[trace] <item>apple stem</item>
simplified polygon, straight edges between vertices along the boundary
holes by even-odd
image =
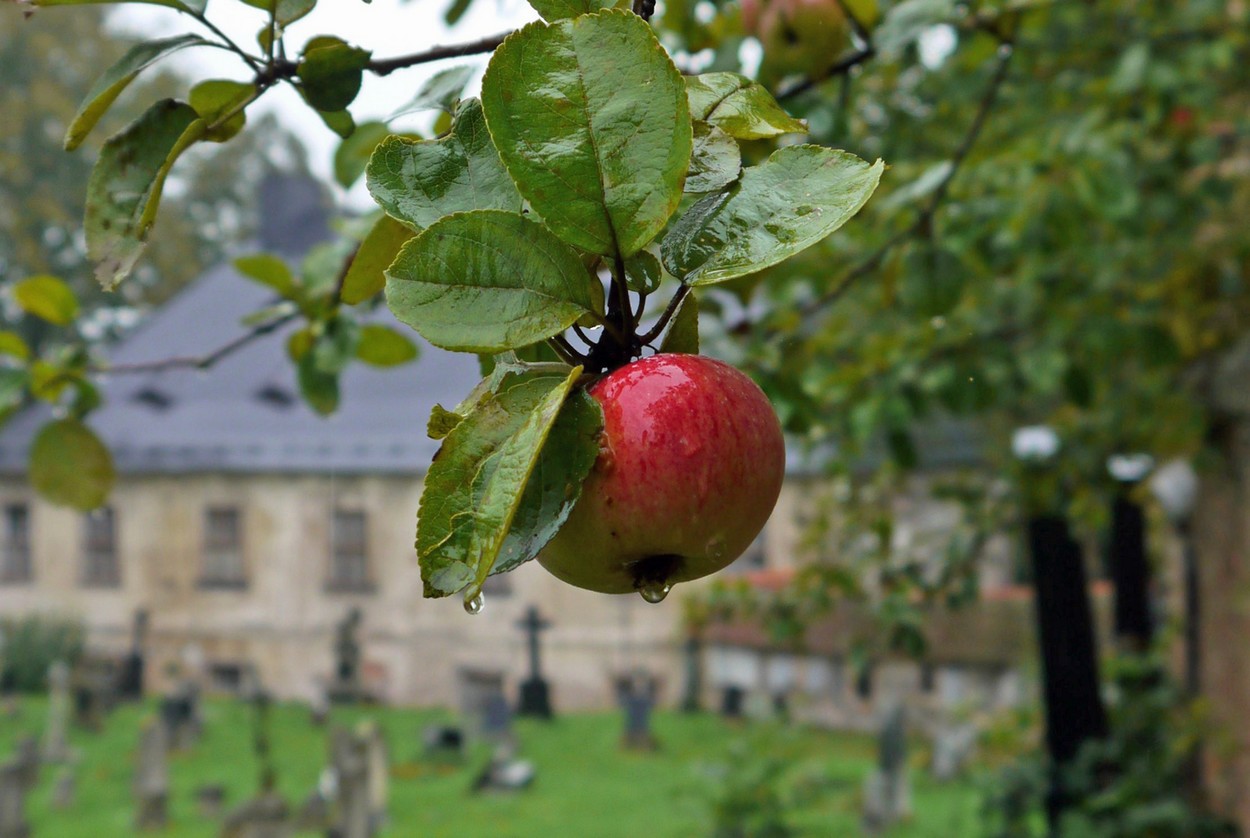
[[[566,363],[572,366],[584,365],[586,361],[586,357],[568,342],[568,340],[562,335],[557,335],[547,340],[548,344],[557,355]]]
[[[649,344],[660,336],[679,308],[686,297],[690,293],[691,287],[682,283],[653,327],[641,339],[642,344]]]

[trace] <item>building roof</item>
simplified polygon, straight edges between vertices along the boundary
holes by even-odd
[[[300,398],[294,366],[285,353],[286,338],[298,323],[254,341],[205,371],[181,369],[149,374],[108,376],[101,385],[106,404],[90,416],[89,423],[110,448],[121,473],[255,472],[424,473],[439,444],[425,436],[426,419],[435,402],[451,407],[467,395],[480,376],[475,356],[436,349],[381,307],[368,319],[393,324],[419,345],[418,362],[382,370],[354,362],[342,373],[340,409],[329,418],[318,416]],[[230,265],[221,265],[197,279],[109,352],[112,363],[123,364],[205,354],[246,331],[241,318],[275,302],[272,291],[239,275]],[[38,405],[14,417],[0,433],[0,472],[25,472],[29,442],[48,416],[48,408]]]

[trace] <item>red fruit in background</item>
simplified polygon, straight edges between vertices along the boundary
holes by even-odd
[[[758,75],[762,84],[771,85],[788,75],[806,75],[817,74],[833,64],[850,46],[848,21],[837,0],[742,0],[743,29],[760,40],[764,53]]]
[[[778,499],[784,471],[784,446],[780,425],[768,399],[748,377],[727,364],[697,355],[662,354],[635,361],[610,373],[588,390],[603,409],[605,422],[600,454],[568,519],[538,558],[543,567],[568,584],[605,593],[642,592],[647,599],[658,602],[672,584],[695,579],[720,570],[742,554],[762,529]]]

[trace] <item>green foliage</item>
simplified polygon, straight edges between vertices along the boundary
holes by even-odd
[[[439,109],[447,113],[454,113],[455,107],[474,72],[474,68],[468,65],[455,67],[440,71],[432,76],[420,87],[412,100],[391,114],[392,119],[424,110]]]
[[[787,114],[762,85],[736,73],[718,72],[685,77],[691,118],[709,124],[740,140],[751,140],[771,138],[790,133],[807,133],[806,125]]]
[[[676,222],[663,240],[662,250],[665,269],[686,283],[695,286],[715,283],[756,272],[780,262],[822,240],[856,214],[875,189],[885,166],[880,161],[871,165],[848,153],[814,146],[788,146],[773,153],[764,163],[745,169],[739,182],[725,191],[704,197]]]
[[[85,632],[81,622],[36,615],[26,617],[0,619],[0,637],[4,638],[0,652],[0,690],[7,692],[39,693],[47,690],[47,673],[52,664],[61,661],[71,666],[81,657],[84,648]]]
[[[680,303],[660,346],[660,353],[678,353],[697,354],[699,350],[698,319],[698,304],[693,293],[689,293]]]
[[[361,243],[345,275],[341,296],[342,301],[349,305],[355,305],[370,299],[384,290],[386,281],[385,270],[394,260],[400,250],[414,235],[411,229],[387,215],[381,215]]]
[[[327,112],[342,111],[353,102],[362,84],[364,69],[371,55],[368,51],[348,44],[340,39],[329,36],[321,36],[310,41],[306,46],[297,70],[305,99],[316,110]]]
[[[489,131],[517,188],[554,233],[569,244],[591,253],[624,258],[640,250],[661,230],[678,205],[693,145],[683,78],[642,19],[628,12],[607,11],[553,24],[533,23],[509,37],[492,57],[483,81],[482,100]]]
[[[63,326],[72,323],[78,313],[78,301],[72,289],[59,278],[46,275],[28,277],[13,288],[14,299],[23,310],[54,325]]]
[[[94,509],[105,501],[116,479],[111,454],[101,441],[87,426],[75,419],[66,418],[52,422],[44,426],[35,437],[30,450],[29,477],[33,487],[52,502],[84,510]]]

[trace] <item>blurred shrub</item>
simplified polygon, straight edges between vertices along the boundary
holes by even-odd
[[[82,656],[84,644],[84,628],[78,621],[33,615],[18,619],[0,619],[0,691],[39,692],[46,690],[48,669],[55,660],[62,660],[71,666]]]

